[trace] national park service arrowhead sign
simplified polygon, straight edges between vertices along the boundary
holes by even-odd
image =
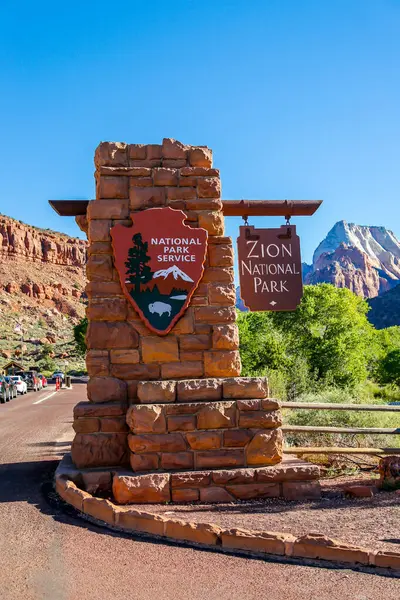
[[[240,295],[246,307],[253,311],[288,311],[295,310],[300,303],[303,293],[300,247],[300,241],[295,226],[287,225],[279,228],[269,229],[256,229],[252,226],[240,226],[240,234],[237,240],[238,244],[238,251],[240,286]]]
[[[203,275],[207,246],[207,230],[200,228],[192,228],[184,224],[186,217],[183,211],[167,207],[149,209],[132,214],[133,224],[130,228],[119,224],[111,228],[111,233],[115,264],[124,293],[148,328],[159,335],[167,334],[183,314],[189,305],[191,298]]]

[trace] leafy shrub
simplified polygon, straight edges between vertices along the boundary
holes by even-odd
[[[394,384],[398,386],[400,385],[400,349],[395,349],[387,353],[381,360],[377,368],[377,375],[378,379],[381,383],[388,384]]]
[[[87,330],[88,324],[88,320],[85,316],[74,328],[74,338],[77,350],[80,355],[84,356],[86,352],[86,343],[85,338]]]

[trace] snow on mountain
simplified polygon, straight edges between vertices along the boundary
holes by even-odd
[[[392,232],[384,227],[370,226],[362,226],[344,221],[338,221],[317,248],[314,253],[312,266],[303,265],[303,275],[305,283],[312,284],[323,282],[331,283],[337,287],[347,287],[357,294],[368,298],[372,298],[389,290],[400,282],[400,242]]]
[[[153,279],[161,277],[165,279],[171,274],[175,280],[181,279],[187,282],[193,282],[193,279],[185,273],[175,265],[174,265],[166,269],[156,271],[153,276]]]
[[[400,242],[392,232],[384,227],[370,226],[362,226],[344,221],[338,221],[329,232],[326,237],[319,245],[314,253],[313,262],[314,268],[321,254],[335,252],[341,244],[355,248],[369,257],[371,265],[378,269],[382,269],[390,277],[394,279],[400,279]]]

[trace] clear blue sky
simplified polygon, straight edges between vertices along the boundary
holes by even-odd
[[[90,1],[47,2],[39,1],[1,2],[0,15],[0,178],[0,212],[32,224],[80,235],[73,219],[58,217],[46,203],[49,198],[93,198],[93,151],[101,140],[159,144],[163,137],[173,137],[189,144],[206,144],[214,149],[214,164],[221,169],[224,199],[324,199],[324,204],[315,217],[295,220],[302,238],[303,258],[309,262],[315,247],[337,220],[387,226],[400,236],[400,141],[400,0],[223,0]],[[239,219],[228,219],[228,233],[236,237]],[[258,225],[276,225],[280,220],[262,218],[254,222]]]

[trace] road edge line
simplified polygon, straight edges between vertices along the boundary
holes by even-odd
[[[57,393],[58,392],[54,391],[53,392],[41,399],[32,403],[34,405],[36,405],[48,399]]]

